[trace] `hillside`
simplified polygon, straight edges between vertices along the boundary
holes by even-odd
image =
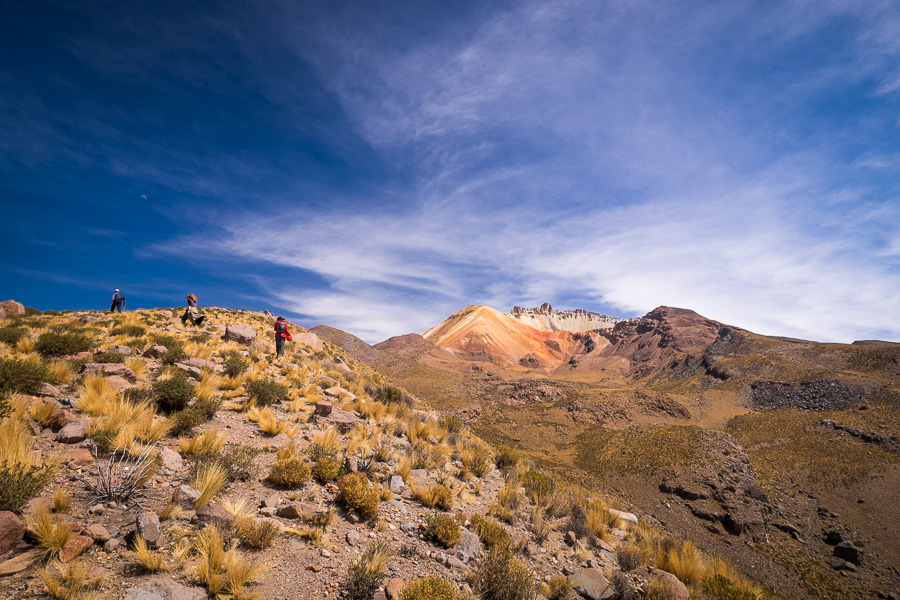
[[[437,413],[361,360],[313,333],[291,326],[294,338],[282,360],[272,356],[271,315],[209,308],[202,328],[184,327],[171,309],[146,310],[115,314],[95,312],[22,314],[21,306],[10,305],[0,327],[0,589],[4,598],[242,599],[351,598],[443,598],[526,599],[539,592],[547,598],[634,598],[639,594],[683,598],[743,590],[762,598],[764,590],[729,566],[637,520],[617,500],[550,476],[514,450],[486,445],[461,419]],[[371,348],[335,329],[318,328],[372,362],[416,376],[438,372]]]
[[[900,587],[900,545],[890,532],[900,525],[900,508],[890,498],[900,484],[900,348],[892,343],[828,344],[763,336],[710,320],[687,309],[660,307],[643,316],[595,332],[601,340],[593,347],[577,348],[554,368],[508,368],[490,373],[469,373],[455,387],[467,393],[455,403],[443,403],[440,408],[472,420],[474,430],[491,442],[516,447],[558,477],[584,479],[627,503],[644,518],[739,564],[786,596],[801,598],[869,598]],[[512,337],[511,347],[521,349],[535,342],[534,332],[521,333],[522,322],[510,326],[489,311],[468,308],[427,332],[437,346],[451,345],[459,358],[478,364],[481,351]],[[441,376],[432,371],[424,377],[432,388]],[[845,551],[856,552],[853,563],[840,557]],[[418,383],[408,379],[403,385],[416,390]]]

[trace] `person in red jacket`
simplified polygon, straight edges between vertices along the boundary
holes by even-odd
[[[283,356],[285,341],[288,340],[292,340],[292,336],[288,330],[284,317],[279,316],[276,321],[274,326],[275,334],[276,358]]]

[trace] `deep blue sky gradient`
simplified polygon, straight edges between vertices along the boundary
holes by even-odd
[[[894,2],[778,2],[441,2],[3,2],[0,13],[0,295],[42,309],[103,308],[114,287],[122,288],[131,307],[173,306],[193,291],[204,305],[273,310],[309,326],[326,322],[372,341],[429,327],[467,304],[485,303],[502,310],[550,301],[558,308],[582,308],[619,316],[638,316],[661,304],[678,305],[757,332],[838,341],[900,337],[900,14]]]

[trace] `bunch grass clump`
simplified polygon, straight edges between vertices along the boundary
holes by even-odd
[[[510,545],[493,546],[488,553],[479,560],[471,577],[471,582],[483,600],[527,600],[534,597],[537,591],[537,582],[533,573],[520,559],[516,558]]]
[[[298,457],[290,457],[282,459],[276,460],[269,473],[267,479],[280,486],[291,489],[296,489],[302,486],[311,479],[311,471],[306,461]]]
[[[33,437],[23,421],[13,418],[5,418],[0,421],[0,510],[17,511],[40,492],[48,483],[56,470],[59,461],[55,459],[36,461],[32,453]]]
[[[96,593],[105,579],[105,575],[93,576],[91,566],[79,559],[64,563],[56,561],[38,569],[37,573],[41,580],[47,588],[48,595],[57,600],[89,600],[96,597]]]
[[[182,453],[186,455],[200,456],[217,452],[225,445],[226,439],[223,434],[215,430],[206,430],[196,435],[192,438],[179,438],[179,448]]]
[[[453,505],[453,493],[446,485],[440,484],[433,485],[420,488],[414,487],[412,491],[414,498],[424,505],[430,507],[436,507],[445,510],[451,510]]]
[[[457,593],[455,588],[451,582],[437,575],[429,575],[427,576],[418,578],[405,585],[401,592],[400,600],[457,600]]]
[[[445,548],[452,548],[460,541],[461,535],[461,528],[459,524],[452,516],[445,514],[434,514],[426,516],[426,522],[427,528],[425,534],[427,538],[438,543]]]
[[[338,499],[351,508],[357,510],[364,519],[371,519],[377,517],[381,495],[379,487],[370,485],[365,474],[356,472],[345,475],[337,480],[339,490]]]
[[[199,491],[201,494],[195,502],[193,506],[194,510],[198,510],[210,502],[215,495],[219,493],[224,487],[228,479],[228,473],[224,467],[216,462],[210,461],[201,465],[198,469],[191,483],[191,487]]]
[[[26,526],[30,534],[38,543],[47,559],[58,557],[60,552],[73,535],[72,525],[64,521],[58,516],[51,514],[49,502],[40,502],[33,512],[25,515]]]
[[[381,585],[385,576],[385,568],[390,555],[389,547],[382,542],[373,542],[367,546],[362,555],[349,566],[345,589],[349,600],[370,600]]]

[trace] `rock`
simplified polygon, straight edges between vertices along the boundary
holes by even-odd
[[[230,526],[235,518],[225,510],[221,503],[217,502],[210,502],[196,511],[197,518],[200,522],[221,525]]]
[[[89,526],[87,530],[88,535],[97,543],[102,544],[110,540],[111,536],[107,529],[102,524],[94,524]]]
[[[305,507],[301,503],[292,502],[282,506],[277,509],[277,516],[290,519],[298,519],[303,517]],[[312,511],[308,508],[306,508],[306,514],[311,514]]]
[[[114,345],[110,348],[110,352],[127,356],[129,356],[133,353],[129,346],[121,345]]]
[[[56,387],[48,383],[42,383],[40,387],[38,388],[37,393],[38,396],[47,397],[58,398],[61,394],[60,390]]]
[[[174,367],[181,371],[190,377],[198,381],[202,378],[203,372],[200,368],[194,367],[186,364],[182,362],[175,362]]]
[[[314,414],[317,417],[326,417],[330,416],[333,410],[333,405],[329,402],[324,401],[320,401],[315,405]]]
[[[658,581],[670,592],[668,597],[674,600],[690,600],[690,593],[687,587],[674,575],[666,571],[647,566],[641,566],[628,573],[647,580],[650,583]]]
[[[274,507],[264,507],[259,510],[259,514],[265,517],[275,517],[277,514],[277,509]]]
[[[461,558],[465,562],[477,557],[481,554],[481,543],[479,537],[474,533],[462,527],[460,534],[460,539],[456,546],[457,552],[463,555]]]
[[[447,557],[445,562],[446,566],[452,569],[462,572],[466,571],[466,566],[464,562],[458,558],[454,556]]]
[[[315,573],[319,573],[322,569],[321,565],[315,564],[311,564],[306,567],[307,571],[308,570]]]
[[[82,366],[81,372],[86,376],[92,375],[117,376],[121,377],[133,383],[136,381],[136,375],[130,368],[123,364],[113,363],[99,363],[89,362]]]
[[[589,600],[606,600],[613,597],[615,593],[609,582],[598,569],[579,569],[573,575],[569,577],[569,583],[575,591]]]
[[[86,434],[84,422],[80,419],[76,419],[60,429],[56,436],[56,441],[62,443],[68,444],[79,443],[85,440],[87,436]]]
[[[400,494],[406,486],[406,485],[401,476],[397,475],[393,475],[390,479],[390,488],[392,492],[396,494]]]
[[[834,569],[837,570],[843,570],[848,563],[842,559],[836,556],[830,556],[826,558],[824,562]]]
[[[405,583],[402,579],[394,577],[387,580],[385,584],[385,593],[388,600],[400,600],[402,590],[405,584]]]
[[[346,399],[354,401],[358,400],[356,396],[347,390],[339,386],[334,386],[323,391],[327,394],[341,399]]]
[[[6,301],[0,302],[0,307],[4,312],[6,316],[13,315],[25,315],[25,308],[23,304],[13,300],[8,300]]]
[[[423,469],[415,469],[410,472],[410,477],[409,477],[411,486],[416,488],[420,488],[428,485],[428,475],[427,470]]]
[[[184,363],[182,364],[200,369],[209,369],[218,372],[224,372],[224,367],[211,361],[199,358],[191,358],[181,362]]]
[[[104,548],[107,552],[111,552],[116,550],[120,544],[120,540],[113,538],[104,543]]]
[[[638,520],[637,516],[632,513],[627,512],[619,511],[615,509],[608,509],[610,514],[611,515],[621,521],[634,525],[638,525]]]
[[[149,358],[159,358],[168,353],[168,348],[164,346],[158,345],[154,345],[149,348],[143,352],[143,356]]]
[[[843,541],[836,545],[833,551],[833,555],[855,565],[861,565],[863,554],[862,550],[849,541]]]
[[[158,547],[163,540],[163,534],[157,514],[151,511],[146,511],[139,514],[136,519],[136,530],[137,534],[144,538],[150,547]]]
[[[75,413],[58,407],[52,414],[50,418],[49,425],[54,432],[57,432],[70,423],[79,419]]]
[[[360,534],[355,530],[349,530],[346,535],[346,541],[349,546],[355,547],[359,544],[360,538]]]
[[[290,445],[292,441],[290,437],[285,433],[279,433],[279,434],[270,439],[264,440],[263,445],[268,447],[275,448],[282,448],[286,447]]]
[[[324,349],[324,345],[321,339],[316,334],[309,332],[302,333],[295,333],[293,336],[294,340],[311,348],[317,351],[321,351]]]
[[[573,547],[576,543],[577,539],[576,534],[572,531],[567,531],[564,537],[564,542],[568,545]]]
[[[25,529],[24,521],[14,513],[10,511],[0,511],[0,556],[13,549],[24,539]]]
[[[180,493],[180,501],[185,505],[192,508],[194,503],[200,498],[201,492],[185,484],[184,484],[179,487]]]
[[[134,386],[125,379],[117,375],[107,376],[107,384],[115,390],[118,391],[124,391]]]
[[[173,471],[177,471],[183,469],[183,459],[180,454],[166,447],[160,447],[158,451],[162,467],[165,469],[169,469]]]
[[[126,589],[124,600],[206,600],[207,595],[202,588],[190,587],[174,582],[148,584],[144,586]]]
[[[345,432],[352,428],[358,424],[364,422],[364,420],[357,416],[355,413],[335,408],[332,408],[331,413],[325,417],[317,417],[317,421],[329,423],[336,425],[341,431]]]
[[[33,564],[37,562],[44,556],[44,552],[42,548],[37,548],[28,552],[14,556],[0,564],[0,577],[14,574],[26,570]]]
[[[59,558],[61,562],[66,563],[79,556],[93,545],[94,541],[91,537],[80,535],[74,535],[68,540],[60,551]]]
[[[269,507],[273,508],[277,508],[280,503],[280,498],[279,494],[275,493],[269,496],[261,502],[260,507],[264,508]]]
[[[827,530],[823,532],[823,537],[825,542],[832,545],[835,545],[849,540],[845,531],[839,530],[833,529],[835,530]]]
[[[250,325],[242,324],[227,326],[224,335],[225,341],[233,341],[242,344],[249,345],[256,339],[257,335],[256,333]]]

